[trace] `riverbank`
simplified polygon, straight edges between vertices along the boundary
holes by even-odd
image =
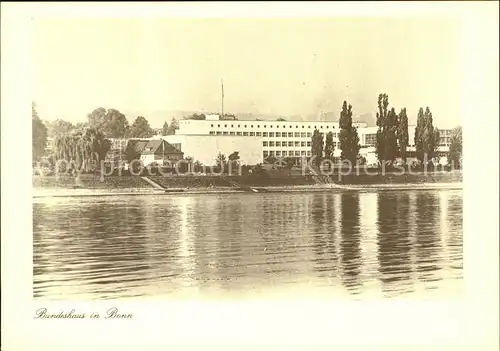
[[[354,175],[342,176],[339,181],[334,175],[329,178],[310,176],[269,177],[255,176],[170,176],[162,177],[156,176],[148,177],[152,182],[147,181],[139,176],[113,176],[101,178],[93,175],[82,175],[76,183],[74,177],[67,176],[53,177],[33,176],[33,197],[74,196],[136,195],[152,195],[178,193],[198,194],[209,193],[264,192],[295,192],[337,190],[343,191],[350,190],[366,191],[373,190],[415,189],[413,190],[445,188],[462,189],[462,172],[437,172],[432,173],[369,175]]]
[[[164,195],[175,194],[179,195],[184,194],[213,194],[236,193],[247,193],[248,191],[231,188],[201,188],[197,189],[179,189],[167,192],[156,189],[53,189],[34,189],[33,197],[37,198],[50,197],[80,197],[103,196]],[[256,189],[255,193],[284,193],[338,191],[362,191],[366,192],[373,191],[418,190],[447,189],[452,190],[462,190],[462,183],[435,183],[433,184],[380,185],[341,186],[322,185],[312,186],[278,187],[268,187]]]

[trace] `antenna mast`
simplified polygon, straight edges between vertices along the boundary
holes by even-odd
[[[223,120],[224,116],[224,91],[223,80],[221,77],[221,102],[222,115],[221,117]]]

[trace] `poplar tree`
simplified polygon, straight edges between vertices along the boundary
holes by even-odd
[[[420,108],[417,115],[417,125],[415,129],[414,138],[415,152],[417,160],[422,163],[424,158],[424,150],[422,134],[424,133],[425,127],[424,113],[423,108]]]
[[[425,113],[420,107],[417,117],[417,125],[415,131],[415,139],[414,137],[416,152],[416,157],[422,165],[426,159],[429,162],[436,155],[436,151],[439,144],[440,136],[438,129],[433,127],[433,118],[429,107],[426,107]]]
[[[408,119],[406,111],[406,108],[402,108],[399,115],[399,120],[397,133],[398,145],[401,157],[404,164],[406,164],[407,153],[407,149],[409,140],[408,129]]]
[[[451,137],[451,142],[449,148],[448,159],[448,163],[452,165],[455,169],[461,167],[462,149],[462,127],[457,127],[453,129]]]
[[[333,160],[334,147],[333,140],[333,134],[334,133],[330,132],[326,135],[325,150],[324,149],[325,159],[332,160]]]
[[[313,133],[312,138],[311,148],[311,152],[312,156],[316,156],[315,161],[316,166],[320,166],[322,160],[323,152],[323,144],[324,144],[322,135],[317,128]]]
[[[379,94],[378,101],[378,106],[379,112],[377,112],[377,123],[378,129],[376,137],[376,151],[378,160],[381,164],[386,162],[393,163],[398,154],[398,116],[392,107],[388,112],[388,107],[389,103],[387,94]]]
[[[387,94],[379,94],[378,99],[378,108],[379,110],[376,115],[376,124],[378,128],[376,136],[376,153],[378,159],[381,164],[385,161],[385,140],[384,136],[385,130],[385,121],[387,118],[388,98]]]
[[[339,122],[340,131],[339,136],[341,155],[341,160],[349,160],[352,165],[355,165],[359,153],[360,147],[359,142],[359,138],[356,127],[353,126],[352,121],[352,105],[347,105],[347,101],[344,101],[341,112]]]
[[[161,131],[162,136],[164,136],[168,135],[168,130],[169,130],[168,128],[169,126],[167,122],[165,121],[162,128],[162,133]]]

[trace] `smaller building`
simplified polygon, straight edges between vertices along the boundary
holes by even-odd
[[[140,159],[146,167],[154,162],[160,164],[164,164],[168,162],[176,162],[182,159],[184,155],[183,152],[174,147],[164,140],[160,139],[129,139],[126,152],[128,160],[131,161],[134,159]]]
[[[182,150],[186,156],[207,166],[212,166],[216,164],[216,159],[219,153],[223,154],[227,157],[234,152],[238,152],[240,157],[240,163],[243,165],[255,165],[263,162],[262,141],[261,137],[234,136],[228,135],[218,137],[214,137],[210,135],[176,135],[164,136],[168,142],[179,150]]]

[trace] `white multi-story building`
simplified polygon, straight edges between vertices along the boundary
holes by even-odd
[[[333,134],[334,146],[337,147],[339,127],[337,122],[281,121],[229,120],[219,120],[211,119],[209,120],[181,120],[176,135],[204,135],[224,137],[255,137],[262,138],[261,150],[263,158],[270,156],[281,157],[292,157],[311,156],[311,140],[312,134],[316,128],[325,136],[330,130]],[[361,128],[366,126],[366,123],[356,123],[356,127]]]
[[[313,132],[318,129],[325,139],[328,133],[332,132],[334,148],[334,157],[340,157],[341,151],[339,145],[339,123],[328,121],[279,121],[247,120],[220,120],[217,115],[212,115],[205,120],[179,120],[179,128],[175,135],[163,137],[168,142],[190,156],[196,159],[214,158],[218,148],[222,145],[226,145],[227,152],[238,151],[242,154],[246,148],[248,152],[248,161],[254,162],[263,160],[268,157],[289,157],[298,159],[311,156],[311,141]],[[367,123],[353,123],[357,129],[361,147],[360,154],[369,160],[376,160],[375,149],[377,127],[367,127]],[[444,152],[448,150],[450,130],[443,130],[441,136],[441,142],[438,152]],[[414,136],[415,126],[409,126],[409,152],[414,151]],[[260,155],[256,158],[256,149]]]

